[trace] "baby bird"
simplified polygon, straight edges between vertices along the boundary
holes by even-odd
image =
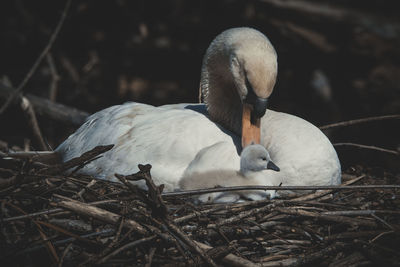
[[[237,186],[256,185],[265,185],[265,177],[263,177],[263,171],[280,171],[279,167],[273,163],[267,150],[262,145],[256,144],[251,144],[243,149],[240,158],[240,171],[230,170],[213,170],[202,172],[194,172],[188,175],[184,175],[179,182],[179,186],[181,190],[191,190],[208,188]],[[194,203],[218,203],[237,202],[243,200],[259,200],[268,197],[273,198],[275,195],[275,191],[249,190],[244,191],[220,192],[211,193],[195,196]],[[201,158],[197,160],[201,163]]]

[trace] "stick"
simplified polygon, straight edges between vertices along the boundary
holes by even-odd
[[[237,256],[232,254],[229,254],[223,258],[222,261],[227,266],[246,267],[259,267],[260,265],[254,263],[248,260]],[[198,246],[205,250],[208,250],[213,248],[205,244],[195,241],[194,241]]]
[[[51,209],[43,211],[32,213],[24,215],[17,216],[8,218],[4,218],[0,221],[5,222],[9,222],[17,220],[31,218],[42,215],[47,214],[45,215],[61,212],[64,210],[60,208],[53,208],[55,209]]]
[[[348,232],[343,232],[338,234],[326,236],[323,239],[326,241],[330,241],[342,239],[348,239],[353,240],[353,239],[366,237],[375,236],[383,232],[381,231],[383,230],[375,231],[377,230],[373,231],[366,231]]]
[[[279,9],[292,12],[292,18],[294,12],[297,16],[301,15],[305,18],[315,20],[315,18],[319,18],[336,23],[342,23],[344,22],[351,25],[359,26],[385,39],[393,39],[399,37],[399,24],[382,17],[377,17],[364,12],[336,7],[325,3],[321,3],[312,1],[290,0],[262,0],[262,2],[268,5]]]
[[[339,242],[324,248],[316,252],[309,254],[298,255],[297,257],[296,257],[285,259],[278,261],[272,261],[263,263],[262,266],[301,266],[306,265],[311,266],[310,262],[317,261],[315,260],[320,260],[328,254],[333,252],[340,251],[345,249],[347,245]]]
[[[359,119],[352,120],[335,123],[322,126],[318,127],[320,128],[318,129],[325,130],[333,128],[343,127],[350,126],[358,124],[363,123],[378,121],[396,119],[400,119],[400,114],[397,114],[393,115],[388,115],[371,117]]]
[[[146,265],[144,266],[147,267],[151,267],[153,258],[156,251],[156,247],[152,247],[149,252]]]
[[[61,172],[63,172],[74,167],[79,166],[86,163],[98,158],[99,155],[104,153],[108,151],[113,148],[114,145],[107,145],[105,146],[98,146],[89,151],[88,151],[84,153],[80,156],[67,161],[61,164],[51,166],[47,168],[42,169],[37,173],[40,174],[49,174],[47,175],[55,174]]]
[[[302,196],[292,199],[290,200],[295,201],[305,201],[310,200],[324,196],[328,194],[332,193],[333,190],[324,190],[322,191],[318,191],[314,193]],[[346,186],[350,184],[352,184],[360,180],[366,176],[364,175],[362,175],[360,176],[345,182],[342,185]]]
[[[181,223],[191,219],[203,215],[201,216],[205,216],[209,214],[210,213],[218,211],[226,208],[225,206],[221,205],[222,206],[217,206],[217,207],[205,210],[195,211],[193,213],[177,218],[173,220],[175,224],[176,223]]]
[[[19,95],[26,84],[30,79],[35,72],[38,67],[43,59],[49,51],[51,48],[64,22],[71,3],[71,0],[67,0],[67,1],[62,14],[58,23],[47,44],[39,56],[36,60],[31,68],[17,88],[10,96],[3,105],[0,109],[0,116],[5,111],[17,95]]]
[[[13,221],[18,220],[29,218],[33,218],[42,215],[47,215],[55,213],[63,212],[64,210],[60,208],[53,208],[55,209],[50,209],[29,214],[12,217],[6,218],[4,218],[0,221],[5,222],[9,222]],[[117,200],[112,199],[110,200],[104,200],[87,203],[90,205],[98,205],[108,203],[114,203],[119,201]]]
[[[45,151],[49,149],[48,148],[45,142],[40,129],[34,110],[30,102],[27,98],[22,96],[21,100],[21,107],[25,114],[27,118],[32,131],[35,138],[40,147],[40,149]]]
[[[62,104],[53,102],[47,99],[30,94],[26,94],[25,96],[29,101],[32,105],[34,109],[37,114],[53,120],[61,122],[65,124],[77,127],[83,124],[89,116],[90,114],[72,107],[67,106]],[[0,82],[0,97],[8,99],[13,93],[16,89],[15,89]],[[15,100],[14,98],[13,104],[18,104],[22,101],[22,97],[20,93]]]
[[[162,194],[163,198],[164,197],[189,196],[217,192],[235,191],[252,190],[311,190],[363,190],[386,189],[400,189],[400,185],[364,185],[344,186],[340,185],[322,186],[260,186],[242,186],[224,187],[201,189],[195,190],[191,190],[175,192],[167,192]]]
[[[103,221],[107,223],[114,224],[118,224],[123,217],[119,215],[93,206],[88,205],[88,204],[76,201],[60,201],[57,205],[59,206],[86,216],[92,217],[98,220]],[[146,234],[147,230],[143,228],[140,224],[135,221],[131,219],[126,219],[124,222],[124,227],[131,228],[135,231],[140,234]]]
[[[83,235],[79,236],[82,238],[87,238],[101,236],[112,234],[116,231],[113,229],[107,229],[100,232],[96,232]],[[39,245],[37,246],[28,248],[17,253],[17,255],[21,255],[22,254],[31,252],[36,251],[43,248],[45,246],[43,245]],[[72,242],[76,240],[76,239],[72,237],[66,239],[55,241],[52,243],[56,246],[61,245]],[[44,241],[46,241],[46,242],[51,240],[49,239]]]
[[[382,148],[374,146],[365,145],[353,143],[335,143],[334,146],[350,146],[359,148],[364,149],[372,150],[382,152],[387,153],[398,156],[400,155],[400,153],[396,151]]]
[[[88,184],[77,193],[77,196],[81,199],[83,200],[83,197],[82,196],[87,190],[88,189],[96,184],[97,180],[94,179],[90,181],[89,184]]]
[[[115,174],[118,179],[130,188],[132,192],[138,191],[132,187],[127,180],[131,180],[135,181],[143,179],[146,183],[148,190],[148,194],[147,199],[150,206],[152,210],[152,213],[154,216],[163,218],[167,216],[167,208],[161,196],[163,189],[164,185],[156,186],[152,178],[150,173],[151,165],[149,164],[146,165],[138,164],[139,172],[131,175],[123,176],[125,175]]]
[[[274,208],[278,205],[284,202],[279,201],[275,201],[277,202],[258,208],[254,208],[250,210],[242,212],[237,215],[231,217],[220,221],[215,224],[211,224],[207,225],[208,230],[209,229],[214,229],[223,225],[227,224],[231,224],[235,222],[239,221],[245,218],[261,212],[269,211]]]
[[[193,250],[210,266],[217,266],[215,263],[205,252],[198,244],[198,243],[192,240],[175,225],[166,219],[164,222],[170,231],[171,231],[188,246]]]
[[[27,98],[29,99],[33,106],[36,112],[40,115],[45,116],[51,119],[62,122],[66,124],[78,127],[82,125],[90,115],[90,114],[84,111],[58,103],[53,102],[47,99],[41,98],[27,93]]]
[[[300,216],[311,217],[323,220],[334,222],[347,224],[352,225],[361,225],[369,227],[377,227],[376,223],[372,221],[368,221],[364,219],[348,218],[350,217],[338,216],[324,215],[316,212],[312,212],[299,209],[289,208],[285,208],[277,207],[276,210],[285,214]]]
[[[360,216],[364,215],[381,214],[400,214],[400,211],[388,210],[342,210],[340,211],[329,211],[323,212],[320,214],[325,215],[330,215],[334,216],[338,215],[343,216]]]
[[[51,257],[55,264],[56,262],[57,266],[59,262],[59,256],[58,258],[57,252],[54,247],[54,246],[51,241],[49,241],[43,229],[39,223],[35,220],[32,218],[30,218],[37,228],[38,231],[41,238],[45,243],[45,245],[49,253],[52,257]],[[4,201],[2,202],[17,210],[25,215],[27,215],[27,213],[23,210],[17,206],[11,203]]]
[[[157,237],[156,235],[152,235],[152,236],[144,238],[137,240],[134,241],[120,247],[101,259],[95,264],[102,264],[106,263],[109,259],[115,256],[125,250],[135,247],[144,243],[145,243],[149,242],[153,240]]]
[[[59,267],[62,267],[63,266],[63,262],[65,257],[68,253],[72,247],[73,244],[71,242],[64,250],[64,251],[62,255],[58,264]]]
[[[60,81],[60,76],[59,76],[55,65],[54,60],[50,52],[49,52],[46,57],[48,65],[49,65],[51,77],[52,77],[49,88],[49,99],[54,102],[56,100],[57,92],[57,86],[59,79]]]

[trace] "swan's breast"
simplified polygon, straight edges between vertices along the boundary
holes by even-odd
[[[329,140],[316,126],[298,117],[289,114],[268,110],[262,119],[261,139],[263,144],[269,152],[272,159],[281,169],[281,175],[285,174],[287,178],[283,181],[288,184],[295,185],[321,185],[340,184],[341,180],[341,176],[340,163],[336,152]]]

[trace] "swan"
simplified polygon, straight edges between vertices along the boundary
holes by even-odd
[[[220,142],[228,143],[218,154],[219,160],[212,166],[202,165],[203,170],[219,168],[239,169],[239,154],[242,148],[253,142],[259,143],[267,149],[273,161],[280,167],[281,171],[268,175],[265,185],[335,185],[341,182],[340,163],[335,150],[326,136],[314,125],[296,116],[267,109],[268,99],[272,92],[276,81],[277,69],[277,55],[272,45],[266,36],[254,28],[232,28],[223,32],[214,39],[205,53],[201,70],[200,87],[204,104],[175,104],[156,107],[150,105],[131,102],[110,107],[91,115],[83,125],[55,149],[64,162],[100,145],[114,144],[114,147],[100,158],[88,164],[79,171],[106,180],[117,181],[113,173],[128,174],[138,171],[137,164],[149,162],[152,166],[152,176],[156,184],[165,184],[164,191],[173,191],[179,188],[179,180],[192,161],[201,150]],[[142,180],[137,183],[141,188],[147,188]],[[190,166],[195,169],[200,167]]]
[[[205,173],[202,169],[194,171],[192,168],[188,168],[179,182],[179,190],[192,190],[206,188],[211,188],[221,186],[225,187],[232,186],[261,185],[265,185],[265,177],[261,171],[271,172],[281,170],[272,161],[268,152],[261,144],[251,144],[244,148],[240,156],[240,171],[225,169],[218,169],[212,170],[206,169]],[[275,195],[275,191],[267,191],[256,190],[252,191],[219,192],[204,194],[195,197],[195,203],[216,203],[237,202],[242,199],[259,200],[268,197],[273,198]],[[203,161],[210,161],[210,156],[214,156],[216,152],[220,152],[224,146],[229,147],[230,143],[220,142],[200,151],[190,165],[198,166]]]

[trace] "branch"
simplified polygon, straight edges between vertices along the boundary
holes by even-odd
[[[26,94],[25,97],[32,105],[36,113],[40,115],[51,119],[57,121],[73,126],[78,127],[84,123],[90,114],[72,107],[67,106],[62,104],[53,102],[47,99],[30,94]],[[9,99],[13,93],[17,90],[5,84],[0,82],[0,97],[3,98]],[[13,101],[14,104],[20,104],[22,100],[22,96],[20,93]]]
[[[400,189],[400,185],[365,185],[343,186],[339,185],[321,186],[260,186],[242,186],[224,187],[210,188],[204,189],[192,190],[173,192],[167,192],[162,194],[163,197],[189,196],[209,193],[218,192],[234,191],[253,190],[292,190],[290,191],[299,190],[363,190],[386,189]]]
[[[111,258],[117,255],[123,251],[126,250],[131,249],[138,246],[151,241],[155,239],[157,236],[155,235],[151,235],[153,236],[143,238],[129,243],[122,246],[110,253],[95,263],[100,265],[105,263]]]
[[[259,265],[254,263],[244,258],[239,257],[233,254],[229,254],[223,258],[222,261],[227,266],[247,267],[256,267],[261,265]],[[205,250],[209,250],[213,248],[205,244],[201,243],[197,241],[194,241],[199,247]]]
[[[397,114],[393,115],[388,115],[371,117],[359,119],[352,120],[335,123],[322,126],[319,127],[320,130],[325,130],[333,128],[344,127],[362,123],[377,121],[387,120],[394,119],[400,119],[400,114]]]
[[[139,180],[145,180],[148,190],[148,195],[146,199],[152,210],[152,215],[159,218],[163,218],[167,217],[168,211],[167,213],[167,208],[161,196],[164,186],[165,185],[156,186],[151,176],[150,172],[151,166],[150,164],[144,165],[138,164],[139,172],[134,174],[125,176],[119,174],[115,174],[116,177],[128,187],[131,191],[135,192],[136,190],[130,185],[128,180],[138,181]]]
[[[52,257],[52,260],[56,263],[60,262],[59,261],[59,258],[53,244],[52,243],[47,237],[44,230],[38,222],[32,218],[30,218],[33,223],[37,227],[38,233],[39,231],[40,236],[45,243],[45,245],[48,251]],[[24,210],[13,204],[5,201],[3,199],[2,203],[5,205],[7,205],[15,209],[21,213],[25,215],[27,215],[27,214]]]
[[[56,102],[57,89],[57,85],[60,79],[60,77],[58,74],[53,57],[52,57],[51,53],[48,53],[46,57],[48,65],[49,65],[50,73],[52,78],[50,83],[49,90],[49,99],[54,102],[55,100]]]
[[[298,216],[310,217],[322,220],[333,222],[346,224],[353,225],[359,225],[369,227],[376,227],[376,223],[372,221],[368,221],[364,219],[347,217],[334,215],[326,215],[316,212],[307,211],[302,209],[292,208],[287,208],[277,207],[275,210],[285,214],[291,215]]]
[[[374,15],[352,9],[347,9],[318,2],[295,0],[288,0],[284,1],[280,0],[261,0],[261,2],[278,9],[302,15],[304,18],[311,19],[319,18],[336,23],[340,22],[362,27],[368,31],[373,33],[383,38],[392,39],[400,36],[400,24],[392,22],[388,19],[383,17],[378,17]]]
[[[392,150],[382,148],[374,146],[365,145],[353,143],[337,143],[333,144],[335,147],[338,146],[350,146],[359,148],[364,149],[372,150],[382,152],[387,153],[398,156],[400,155],[399,152]]]
[[[213,260],[205,252],[198,243],[194,241],[183,232],[182,230],[167,219],[163,219],[164,223],[165,223],[167,228],[183,242],[194,251],[210,266],[217,266]]]
[[[38,123],[36,115],[32,106],[30,102],[27,98],[22,96],[21,107],[25,114],[27,118],[32,131],[37,143],[39,144],[41,150],[45,151],[49,149],[48,148],[44,139]]]
[[[17,95],[19,95],[24,87],[30,79],[35,72],[41,62],[46,55],[50,50],[53,44],[56,39],[59,32],[65,20],[68,11],[72,0],[67,0],[67,1],[62,14],[58,23],[47,44],[39,56],[36,60],[31,68],[17,88],[10,96],[3,105],[0,109],[0,115],[4,113],[4,112],[13,101]]]
[[[292,199],[290,200],[293,201],[305,201],[315,199],[321,197],[322,197],[333,192],[333,190],[320,190],[322,191],[317,191],[317,192],[305,195]],[[346,186],[354,183],[357,182],[365,177],[365,175],[361,175],[350,180],[342,183],[342,186]]]
[[[107,223],[114,224],[118,224],[122,218],[122,216],[108,211],[103,209],[88,205],[88,204],[76,201],[60,201],[57,206],[70,210],[82,215],[88,216]],[[145,234],[147,233],[146,229],[142,227],[139,223],[131,219],[124,219],[124,227],[131,228],[136,232],[140,234]]]
[[[84,111],[58,103],[53,102],[47,99],[42,98],[29,94],[26,97],[30,100],[35,110],[39,115],[45,116],[54,120],[58,121],[77,127],[81,126],[86,120],[90,115],[90,114]]]
[[[112,149],[114,145],[107,145],[103,146],[98,146],[89,151],[85,152],[81,156],[73,158],[61,164],[51,166],[47,168],[42,169],[38,171],[38,174],[54,174],[59,172],[63,172],[74,167],[79,166],[77,167],[84,165],[89,162],[96,159],[102,154]]]

